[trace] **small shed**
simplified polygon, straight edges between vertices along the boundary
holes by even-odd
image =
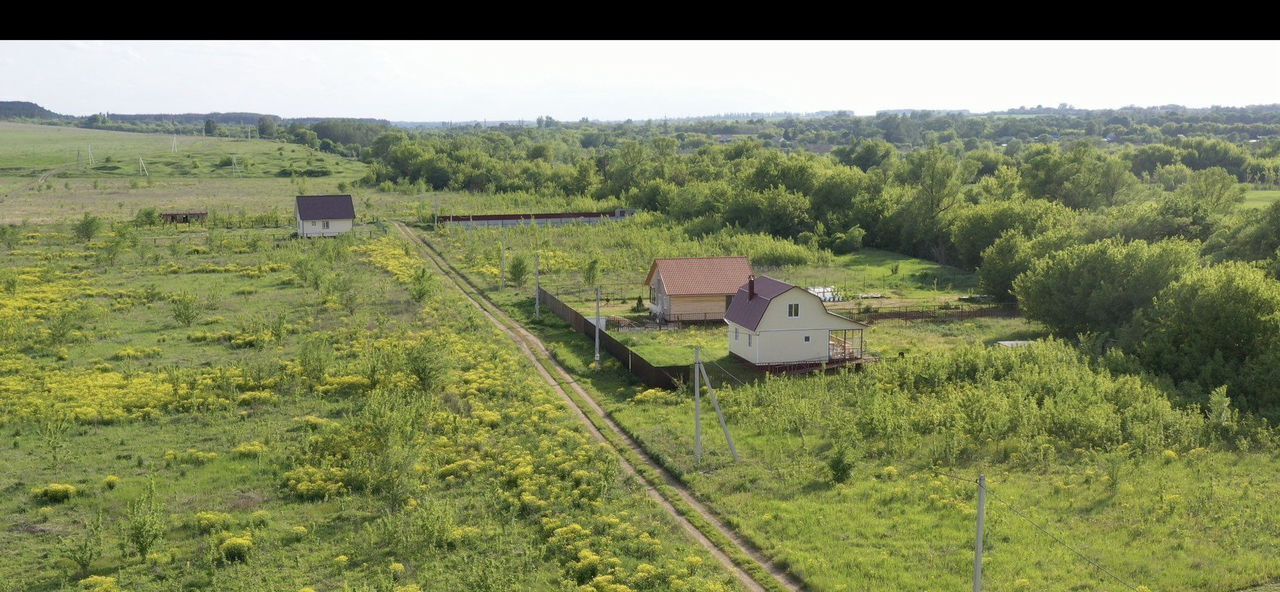
[[[341,235],[351,230],[355,220],[354,203],[351,195],[328,195],[296,196],[297,233],[299,237],[329,237]]]
[[[644,284],[650,287],[651,310],[660,321],[719,321],[723,319],[731,298],[753,273],[749,260],[745,257],[705,257],[699,258],[654,259]]]
[[[161,212],[160,216],[163,223],[174,224],[205,223],[207,216],[207,211],[191,211],[187,212]]]
[[[766,276],[758,278],[752,276],[734,295],[725,316],[731,353],[758,367],[785,365],[822,364],[862,359],[864,351],[864,332],[869,326],[827,311],[821,298],[807,290]]]

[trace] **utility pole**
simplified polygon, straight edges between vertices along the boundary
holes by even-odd
[[[703,451],[702,440],[701,409],[701,378],[699,370],[701,367],[701,347],[696,345],[695,350],[694,385],[695,403],[695,465],[700,465]]]
[[[600,335],[601,329],[600,304],[601,298],[600,287],[596,286],[596,298],[595,333],[595,346],[594,361],[597,371],[600,367]]]
[[[980,474],[978,480],[977,534],[975,548],[974,573],[974,581],[973,588],[974,592],[981,592],[982,586],[982,567],[985,514],[986,496],[986,482],[985,475]]]
[[[705,364],[702,364],[700,358],[700,346],[695,356],[698,360],[697,368],[705,384],[713,406],[717,414],[718,420],[725,437],[732,456],[735,462],[740,460],[733,440],[729,431],[725,417],[721,408],[718,402],[718,398],[712,385],[709,377],[705,369]]]
[[[541,319],[540,310],[540,297],[541,293],[540,278],[540,258],[538,253],[535,253],[535,283],[536,287],[535,292],[535,319]]]
[[[139,157],[139,166],[140,172],[149,177],[149,173],[146,168],[142,157]]]
[[[91,143],[88,146],[88,159],[90,167],[95,165]]]
[[[176,135],[175,133],[172,137],[171,152],[172,153],[176,153],[177,145]]]

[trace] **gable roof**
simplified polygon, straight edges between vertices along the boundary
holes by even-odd
[[[749,260],[745,257],[703,257],[694,258],[655,259],[644,284],[653,285],[655,278],[660,277],[666,294],[674,296],[695,295],[733,295],[753,272]]]
[[[354,219],[355,215],[352,195],[317,195],[313,196],[296,196],[296,211],[300,220],[323,220]]]
[[[756,331],[767,310],[774,299],[794,289],[798,289],[816,299],[819,297],[794,285],[765,276],[755,277],[755,297],[748,298],[748,285],[742,285],[732,299],[724,316],[725,320],[746,328],[752,331]],[[862,328],[867,325],[830,312],[822,305],[825,314],[847,323],[852,323]]]

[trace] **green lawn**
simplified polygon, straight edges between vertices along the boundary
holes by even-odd
[[[1238,206],[1244,209],[1259,209],[1264,208],[1277,201],[1280,201],[1280,190],[1251,190],[1246,192],[1246,196],[1245,201]]]

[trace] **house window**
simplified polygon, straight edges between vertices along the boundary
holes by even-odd
[[[809,343],[811,340],[809,335],[805,335],[804,338],[804,342]]]
[[[326,220],[322,222],[322,228],[325,229],[329,229],[329,222],[330,221]]]
[[[310,226],[312,227],[316,226],[316,222],[314,221],[310,221]]]
[[[739,328],[735,327],[734,330],[734,337],[735,341],[739,340],[740,335],[739,334]]]
[[[788,304],[788,309],[787,316],[790,318],[797,318],[799,315],[799,303],[794,303],[792,304]]]
[[[752,335],[750,334],[748,334],[748,346],[751,347],[752,345]]]

